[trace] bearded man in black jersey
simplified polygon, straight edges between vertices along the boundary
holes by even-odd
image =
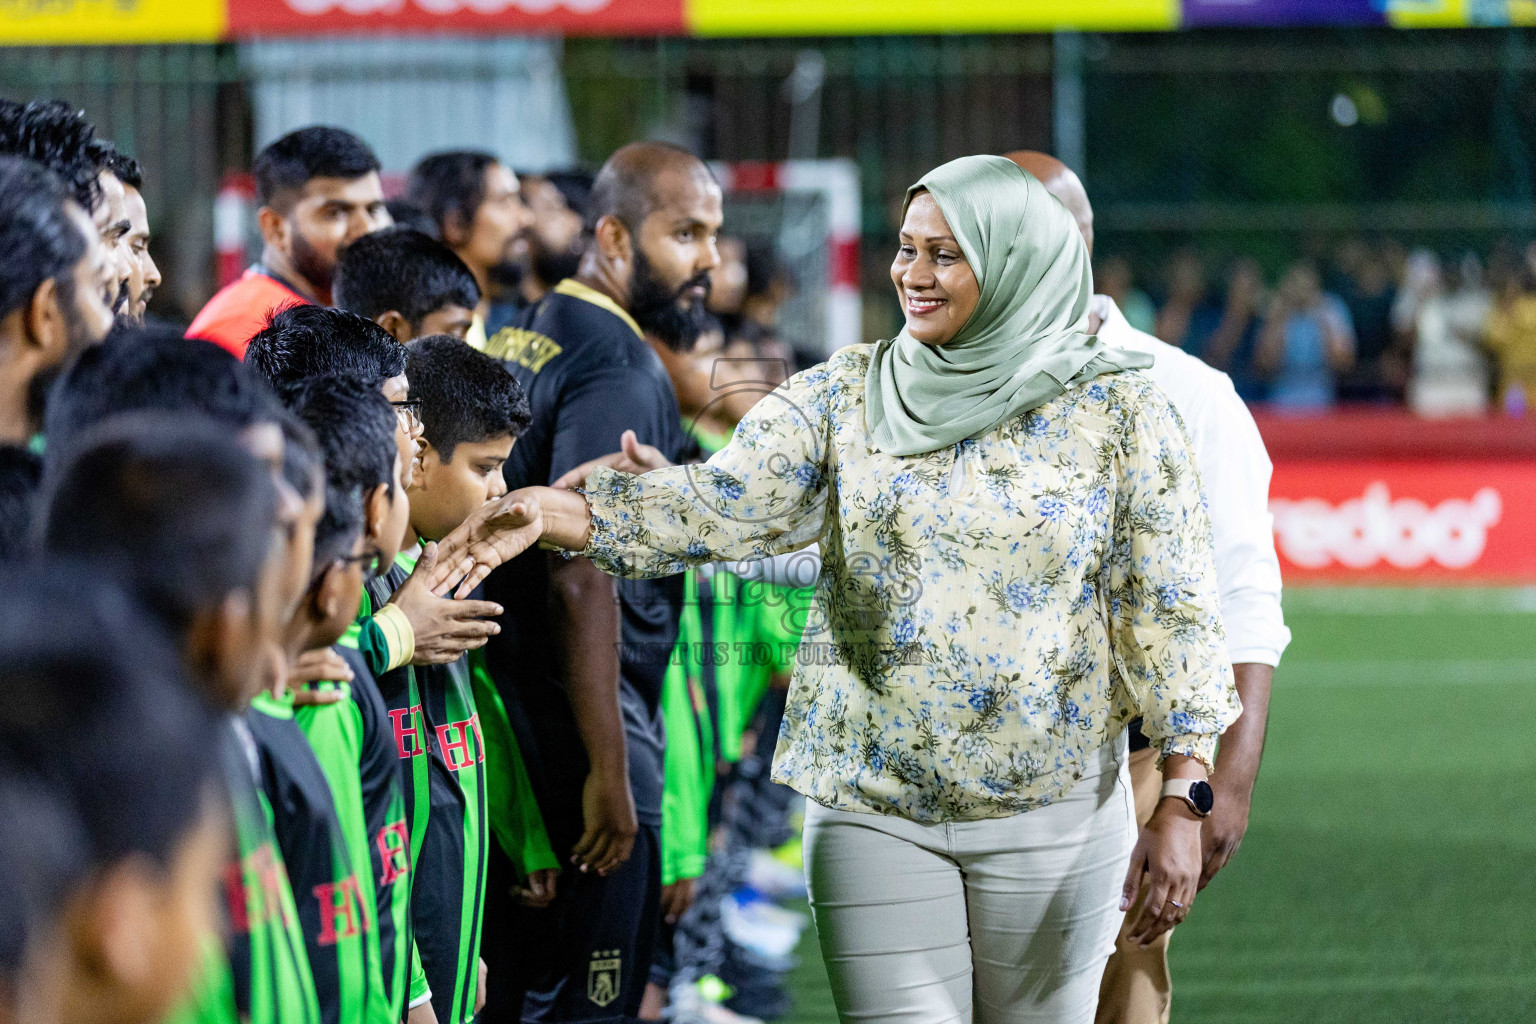
[[[681,578],[616,582],[585,560],[531,550],[509,561],[487,581],[486,596],[507,608],[500,633],[487,648],[490,665],[524,757],[561,871],[552,905],[488,910],[484,955],[490,968],[485,1023],[619,1020],[636,1017],[647,978],[657,925],[664,738],[657,704],[683,601]],[[573,468],[614,451],[628,429],[671,461],[681,461],[687,443],[670,377],[644,336],[685,352],[702,331],[721,218],[722,191],[705,164],[683,149],[661,143],[637,143],[616,151],[595,179],[586,225],[587,243],[578,270],[525,312],[518,325],[497,334],[494,348],[529,395],[533,423],[517,442],[504,468],[508,488],[552,483]],[[488,899],[500,899],[521,882],[503,857],[501,877],[490,878]],[[455,562],[451,537],[442,562]]]

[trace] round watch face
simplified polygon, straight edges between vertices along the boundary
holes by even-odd
[[[1214,804],[1214,796],[1212,788],[1207,781],[1196,781],[1191,783],[1188,792],[1189,799],[1200,814],[1205,815],[1210,813]]]

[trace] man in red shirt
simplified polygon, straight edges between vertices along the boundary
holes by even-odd
[[[351,133],[335,127],[313,126],[293,131],[267,146],[256,158],[253,170],[257,194],[259,225],[264,244],[260,261],[214,296],[191,323],[186,336],[208,338],[242,358],[249,339],[265,326],[272,311],[296,304],[330,304],[332,282],[340,251],[355,239],[392,223],[385,205],[379,174],[379,162],[367,144]]]

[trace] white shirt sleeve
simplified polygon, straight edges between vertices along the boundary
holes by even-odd
[[[1292,635],[1284,623],[1281,602],[1282,586],[1268,502],[1272,465],[1251,414],[1228,382],[1224,387],[1211,389],[1204,413],[1190,429],[1212,522],[1221,611],[1231,662],[1277,665]]]
[[[1113,302],[1105,296],[1094,296],[1095,312],[1104,319],[1098,333],[1106,342],[1153,354],[1154,366],[1146,371],[1166,394],[1185,423],[1201,477],[1212,525],[1220,609],[1231,662],[1277,665],[1291,637],[1281,610],[1281,579],[1268,502],[1272,465],[1254,420],[1226,375],[1195,358],[1130,326]]]

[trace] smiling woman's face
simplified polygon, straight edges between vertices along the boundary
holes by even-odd
[[[926,345],[941,346],[952,340],[971,316],[979,300],[980,284],[937,204],[928,192],[920,192],[909,204],[900,233],[900,246],[890,272],[901,302],[908,332],[914,339]]]

